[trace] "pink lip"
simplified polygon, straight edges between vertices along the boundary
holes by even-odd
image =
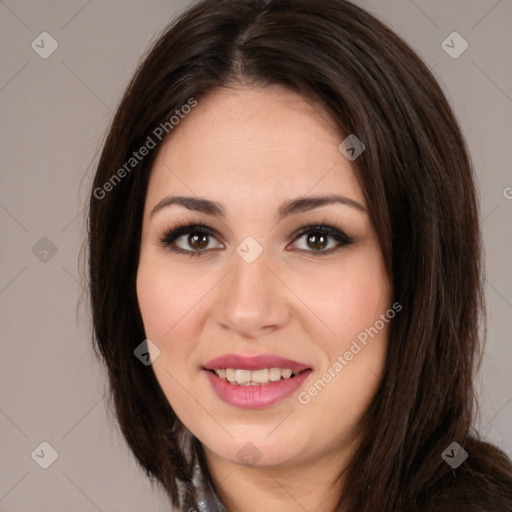
[[[256,356],[243,356],[235,354],[228,354],[213,359],[207,362],[203,367],[208,370],[224,369],[228,368],[252,370],[267,368],[288,368],[294,371],[302,371],[310,368],[310,366],[285,358],[269,354],[264,354]]]
[[[310,367],[292,360],[271,355],[263,355],[252,357],[246,357],[232,354],[216,358],[206,363],[203,369],[214,391],[221,400],[235,407],[246,409],[259,409],[268,407],[285,399],[297,390],[313,371]],[[227,368],[254,370],[265,368],[288,368],[301,373],[291,378],[259,385],[247,386],[231,384],[217,376],[212,370]]]

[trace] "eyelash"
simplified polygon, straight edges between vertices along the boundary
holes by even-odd
[[[211,237],[216,237],[216,232],[207,225],[200,223],[179,223],[174,226],[167,229],[161,234],[158,240],[162,247],[167,247],[173,252],[190,256],[190,257],[201,256],[215,249],[189,250],[182,249],[172,244],[181,236],[193,234],[207,235]],[[354,243],[354,239],[333,226],[324,223],[308,225],[299,229],[293,236],[294,243],[300,238],[305,235],[313,233],[331,237],[339,244],[326,250],[308,250],[300,249],[300,251],[310,253],[321,256],[326,255]]]

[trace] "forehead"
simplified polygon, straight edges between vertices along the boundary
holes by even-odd
[[[155,201],[167,193],[182,193],[204,195],[226,204],[248,200],[248,193],[252,202],[259,199],[268,204],[272,198],[279,200],[309,194],[342,193],[364,204],[364,198],[349,161],[338,150],[342,138],[331,119],[319,106],[288,90],[273,86],[262,88],[235,88],[217,89],[198,101],[198,105],[179,123],[161,149],[153,167],[147,197]]]

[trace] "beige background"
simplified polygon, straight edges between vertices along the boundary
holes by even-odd
[[[0,390],[0,512],[169,511],[161,495],[151,488],[108,417],[103,399],[104,379],[90,348],[88,316],[76,308],[82,290],[78,257],[85,231],[81,214],[87,195],[99,143],[122,92],[146,46],[176,12],[191,2],[166,0],[45,0],[0,0],[1,73],[0,77],[1,133],[0,152],[1,164],[0,221],[2,233],[0,292],[2,319]],[[481,433],[512,455],[512,355],[510,325],[512,314],[512,260],[511,256],[512,188],[512,78],[509,58],[512,45],[512,3],[508,0],[453,0],[449,2],[430,0],[362,0],[358,2],[380,16],[416,49],[437,75],[463,127],[480,181],[488,274],[487,291],[489,314],[488,344],[480,381]],[[468,50],[455,60],[441,48],[441,42],[455,30],[470,44]],[[51,56],[43,60],[30,45],[45,30],[60,45]],[[50,449],[37,447],[46,440],[59,454],[49,469],[42,469],[32,458],[49,461]]]

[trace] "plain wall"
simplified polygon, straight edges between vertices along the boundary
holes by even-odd
[[[120,437],[105,407],[103,373],[91,350],[89,317],[76,307],[82,290],[78,257],[85,235],[83,211],[101,140],[122,93],[148,43],[188,1],[164,0],[97,0],[47,1],[9,0],[0,3],[1,70],[0,81],[1,128],[0,152],[1,164],[0,221],[2,236],[0,279],[0,305],[2,309],[0,392],[0,436],[2,447],[0,474],[0,511],[19,512],[169,511],[169,507],[159,492],[153,490]],[[479,179],[487,264],[488,340],[479,383],[482,435],[512,455],[512,356],[510,322],[512,315],[512,187],[512,142],[512,78],[508,55],[512,46],[512,3],[505,0],[453,0],[447,3],[433,0],[362,0],[358,2],[386,22],[412,46],[433,70],[449,99],[462,126]],[[448,55],[440,44],[455,30],[470,44],[467,50],[456,60]],[[45,440],[58,452],[58,459],[47,469],[40,468],[30,455]],[[44,52],[51,48],[48,37],[41,45],[39,34],[46,31],[58,42],[58,49],[45,60],[30,46],[34,40]]]

